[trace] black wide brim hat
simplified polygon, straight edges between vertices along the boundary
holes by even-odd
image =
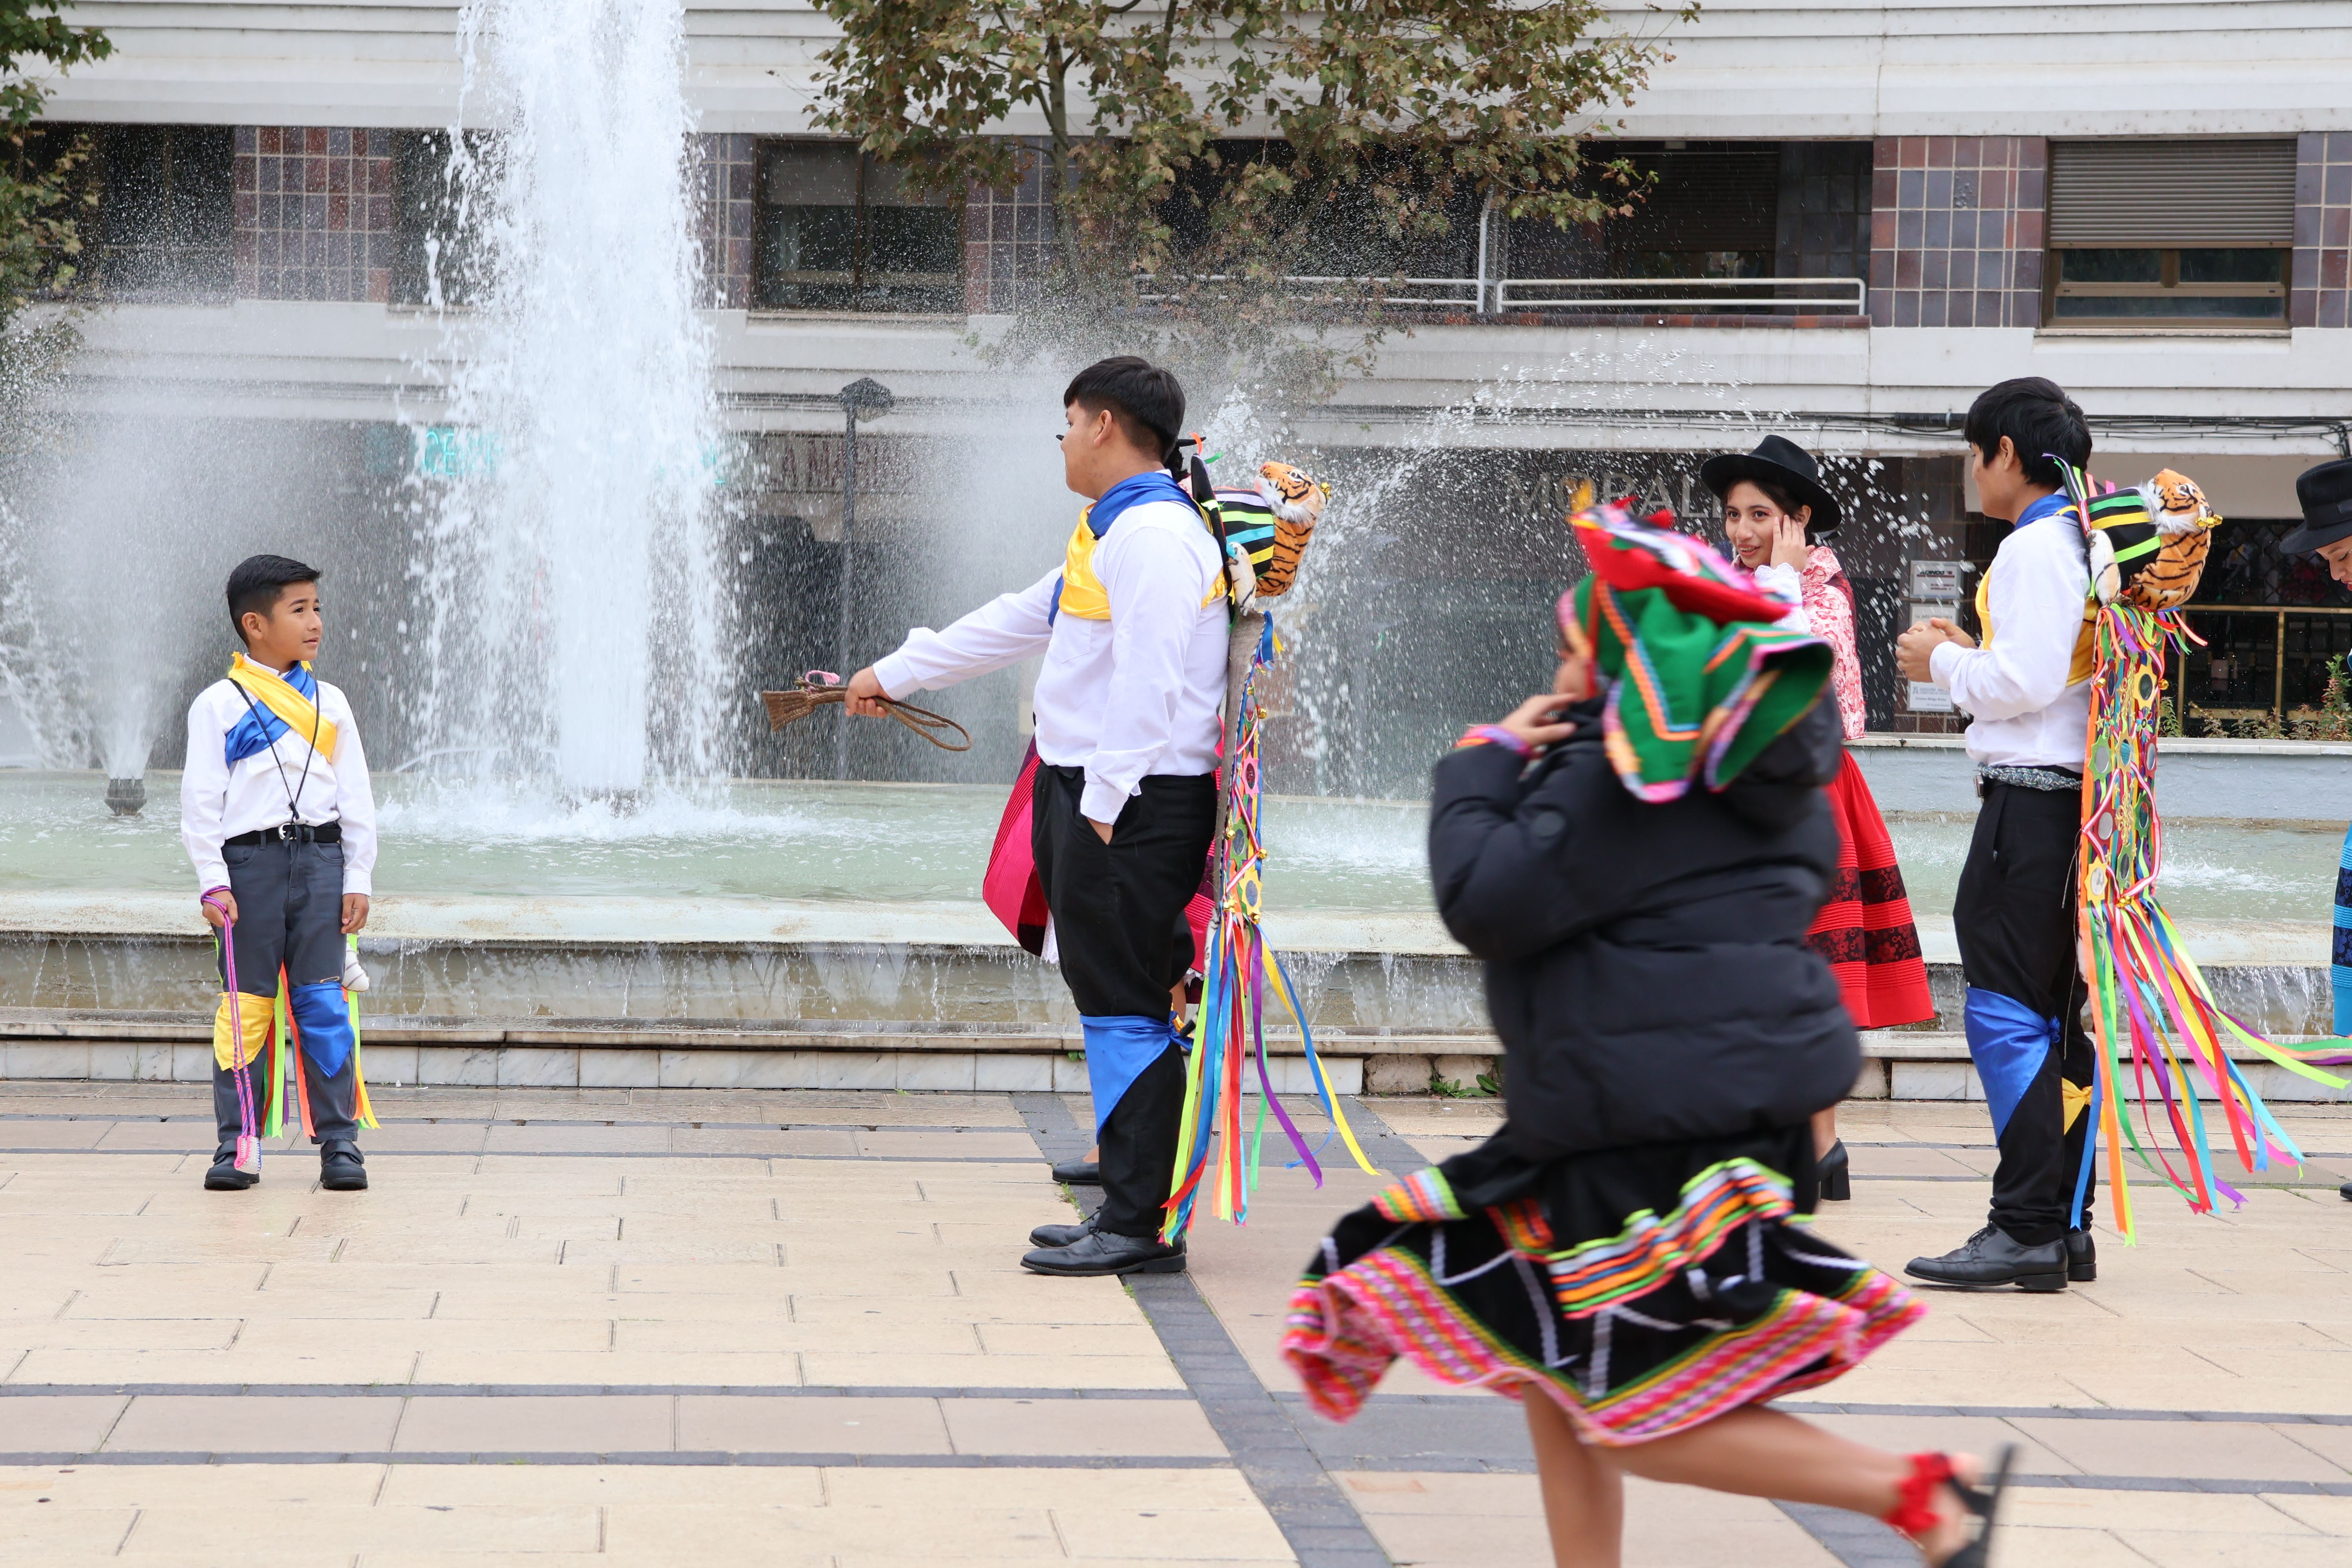
[[[1811,508],[1805,530],[1808,542],[1816,542],[1836,531],[1843,521],[1841,505],[1820,482],[1815,458],[1793,443],[1777,435],[1768,435],[1748,454],[1723,455],[1706,460],[1699,469],[1701,480],[1719,500],[1740,479],[1769,480],[1789,491],[1797,504]]]
[[[2313,467],[2298,476],[2295,489],[2305,524],[2282,540],[2278,548],[2284,553],[2308,552],[2352,535],[2352,458],[2340,458]]]

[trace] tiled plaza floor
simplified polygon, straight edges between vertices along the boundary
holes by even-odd
[[[1027,1228],[1072,1212],[1042,1162],[1084,1146],[1084,1100],[1045,1095],[443,1089],[381,1093],[366,1194],[321,1194],[307,1148],[272,1154],[255,1192],[203,1193],[209,1109],[180,1086],[0,1084],[0,1563],[248,1565],[530,1562],[871,1565],[1013,1561],[1517,1564],[1547,1560],[1518,1410],[1398,1371],[1358,1421],[1335,1427],[1307,1414],[1275,1350],[1290,1280],[1329,1219],[1379,1184],[1360,1173],[1270,1171],[1247,1229],[1202,1226],[1190,1275],[1119,1282],[1042,1279],[1016,1268]],[[2140,1247],[2103,1231],[2102,1280],[2057,1296],[1937,1296],[1928,1321],[1798,1409],[1901,1448],[2024,1447],[2005,1567],[2352,1563],[2352,1209],[2335,1192],[2352,1166],[2352,1115],[2286,1116],[2315,1161],[2250,1189],[2242,1212],[2198,1219],[2153,1183],[2139,1187]],[[1980,1105],[1850,1106],[1857,1198],[1823,1220],[1825,1233],[1885,1264],[1957,1243],[1979,1221],[1990,1147]],[[1633,1489],[1629,1563],[1889,1564],[1916,1561],[1880,1527],[1838,1515],[1657,1486]],[[1465,1146],[1494,1122],[1485,1103],[1381,1100],[1364,1112],[1368,1149],[1392,1170]]]

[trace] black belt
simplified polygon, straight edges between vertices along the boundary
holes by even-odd
[[[339,822],[314,826],[296,822],[290,822],[270,828],[252,831],[224,839],[224,847],[256,847],[277,842],[308,842],[339,844],[341,837]]]

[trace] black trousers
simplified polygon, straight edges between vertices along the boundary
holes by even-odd
[[[344,860],[341,844],[277,842],[225,848],[230,889],[239,906],[233,947],[243,1007],[268,1007],[278,994],[280,967],[294,988],[341,981],[345,948],[341,928]],[[352,1052],[331,1077],[311,1060],[301,1064],[311,1110],[314,1142],[356,1140],[357,1055]],[[217,1066],[212,1079],[220,1148],[232,1148],[243,1127],[233,1071]],[[285,1089],[272,1079],[273,1060],[267,1058],[251,1063],[250,1074],[258,1125],[265,1122],[268,1095]]]
[[[2063,1237],[2092,1122],[2087,1110],[2065,1125],[2063,1085],[2085,1090],[2095,1076],[2095,1047],[2081,1024],[2087,989],[2080,973],[2076,926],[2076,868],[2082,804],[2078,794],[1988,783],[1955,900],[1954,923],[1968,987],[2012,997],[2040,1016],[2058,1018],[2061,1031],[2000,1133],[1989,1220],[2021,1245],[2040,1245]],[[2089,1227],[2096,1177],[2085,1190],[2082,1224]]]
[[[1199,888],[1215,823],[1216,792],[1214,775],[1152,775],[1126,801],[1107,846],[1078,810],[1085,782],[1082,769],[1040,764],[1034,776],[1033,854],[1053,920],[1060,966],[1081,1016],[1168,1016],[1171,989],[1182,981],[1194,952],[1183,910]],[[1183,1052],[1173,1045],[1137,1078],[1100,1127],[1100,1161],[1105,1200],[1097,1220],[1102,1229],[1136,1237],[1157,1233],[1174,1173],[1183,1094]]]

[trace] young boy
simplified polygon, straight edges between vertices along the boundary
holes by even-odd
[[[1220,552],[1202,512],[1171,474],[1186,400],[1174,374],[1129,355],[1087,367],[1066,389],[1062,451],[1069,489],[1089,500],[1060,564],[1025,590],[1002,596],[940,632],[918,627],[897,652],[854,675],[845,706],[851,714],[879,713],[875,699],[949,686],[1044,652],[1036,690],[1033,851],[1065,977],[1081,1016],[1097,1118],[1104,1204],[1089,1226],[1040,1226],[1024,1267],[1058,1276],[1181,1271],[1184,1246],[1157,1238],[1173,1173],[1184,1089],[1183,1054],[1171,1035],[1170,996],[1193,956],[1184,909],[1199,888],[1215,824],[1217,747],[1229,626]]]
[[[345,937],[366,925],[376,849],[372,791],[360,737],[345,695],[310,672],[322,637],[318,571],[289,558],[265,554],[246,559],[230,574],[226,594],[232,624],[244,645],[225,679],[201,692],[190,708],[182,796],[184,842],[195,868],[206,922],[233,931],[236,999],[224,991],[215,1022],[216,1153],[204,1181],[208,1191],[243,1190],[259,1179],[234,1163],[243,1121],[234,1072],[238,1026],[257,1107],[283,1089],[269,1079],[271,1022],[282,971],[299,1047],[324,1189],[354,1192],[369,1185],[355,1139],[357,1070],[352,1030],[343,987]]]
[[[1965,1032],[1990,1110],[1999,1152],[1989,1224],[1951,1254],[1912,1260],[1906,1272],[1937,1284],[2050,1290],[2096,1278],[2088,1185],[2078,1229],[2068,1222],[2084,1156],[2095,1055],[2080,1017],[2086,994],[2077,961],[2076,868],[2094,653],[2085,615],[2092,589],[2082,522],[2065,494],[2058,458],[2081,468],[2093,447],[2083,413],[2053,382],[2032,376],[2001,383],[1977,398],[1964,424],[1973,477],[1986,517],[2014,521],[1978,592],[1983,646],[1941,618],[1907,630],[1897,640],[1897,660],[1906,679],[1940,685],[1972,720],[1966,737],[1982,803],[1955,902],[1954,922],[1966,979]]]

